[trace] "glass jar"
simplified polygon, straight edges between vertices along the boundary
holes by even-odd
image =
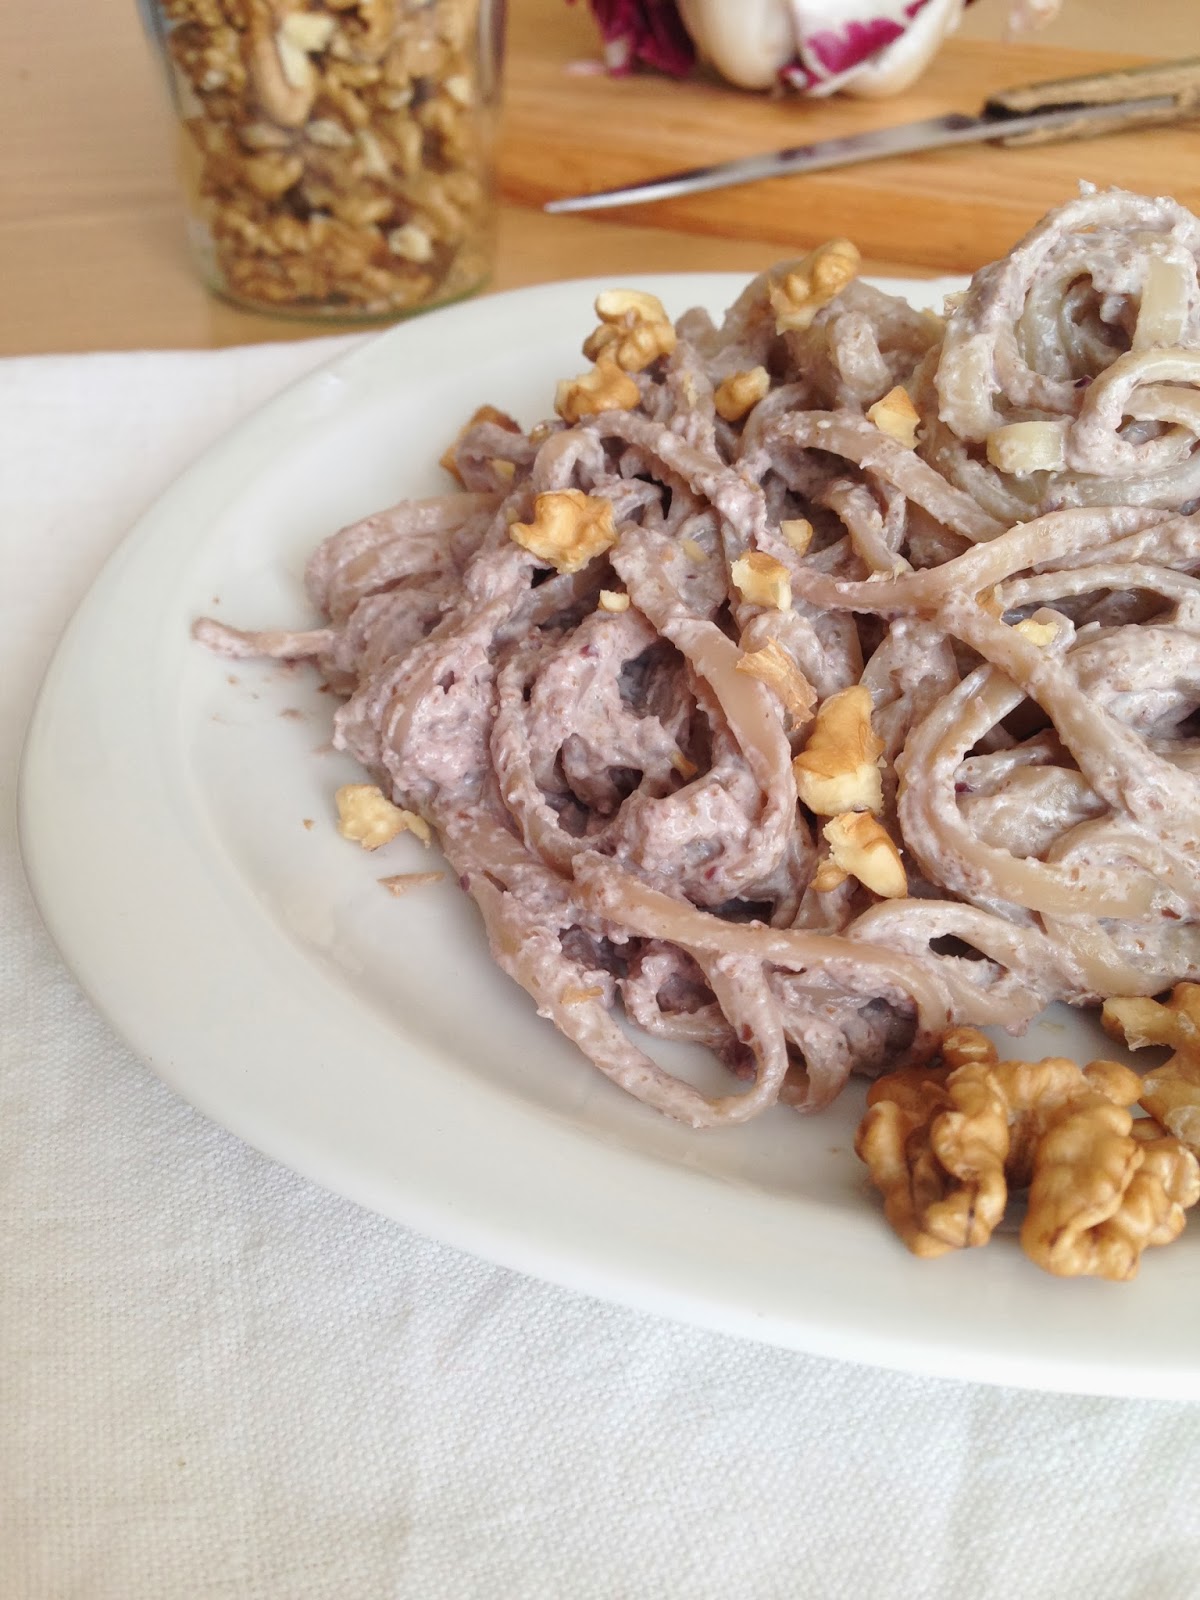
[[[139,0],[145,24],[164,64],[179,121],[191,241],[203,278],[215,292],[246,307],[303,316],[391,318],[463,296],[481,285],[490,268],[495,233],[491,159],[503,30],[502,0]]]

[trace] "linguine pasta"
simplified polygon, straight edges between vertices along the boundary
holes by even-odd
[[[809,280],[794,262],[752,281],[719,324],[690,310],[640,367],[597,336],[593,393],[627,394],[621,406],[525,430],[493,411],[470,424],[450,454],[462,491],[391,508],[331,536],[311,558],[306,581],[325,624],[308,632],[242,633],[205,620],[196,636],[224,653],[312,659],[344,700],[334,735],[398,804],[426,818],[483,918],[496,960],[609,1078],[647,1104],[698,1127],[741,1122],[779,1100],[809,1112],[829,1103],[853,1071],[873,1073],[928,1055],[949,1025],[1023,1027],[1048,1004],[1156,993],[1200,970],[1200,222],[1171,200],[1089,190],[1048,217],[938,318],[857,280],[844,284],[810,314],[779,314],[785,287]],[[711,1097],[664,1069],[618,1020],[620,1011],[645,1034],[706,1045],[732,1070],[729,1092]],[[843,809],[829,816],[800,801],[804,776]]]

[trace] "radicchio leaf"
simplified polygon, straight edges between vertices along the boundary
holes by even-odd
[[[588,0],[604,42],[604,58],[609,71],[616,75],[627,73],[637,62],[679,78],[689,73],[695,59],[695,50],[681,19],[674,0]]]

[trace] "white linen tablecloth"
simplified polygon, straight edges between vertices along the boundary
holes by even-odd
[[[448,1250],[330,1195],[260,1156],[183,1105],[124,1048],[73,985],[36,917],[19,865],[13,803],[21,736],[57,636],[100,565],[144,506],[222,430],[337,346],[327,341],[221,352],[28,359],[0,363],[0,641],[0,885],[0,1600],[658,1600],[1038,1596],[1162,1600],[1200,1595],[1200,1407],[1028,1394],[899,1376],[763,1348],[593,1302]]]

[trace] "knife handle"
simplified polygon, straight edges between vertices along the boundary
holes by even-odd
[[[997,142],[1010,147],[1049,143],[1154,125],[1166,125],[1200,114],[1200,57],[1040,83],[999,91],[987,100],[984,113],[995,115],[1016,115],[1049,108],[1080,106],[1081,114],[1078,126],[1068,124],[999,138]],[[1086,108],[1132,101],[1168,98],[1171,104],[1138,110],[1123,109],[1107,119]]]

